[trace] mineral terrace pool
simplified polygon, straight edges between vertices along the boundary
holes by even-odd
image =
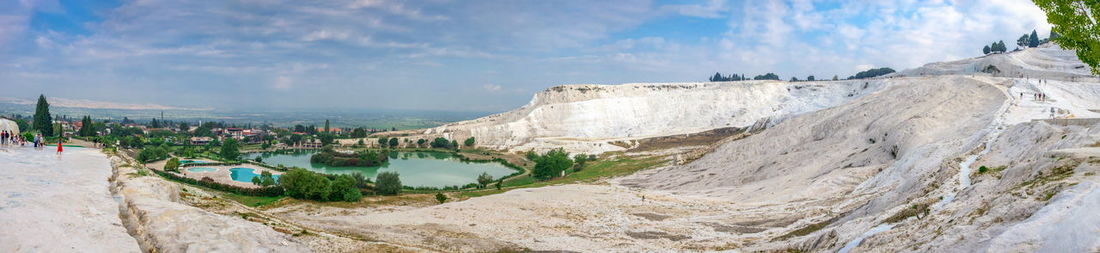
[[[250,168],[232,168],[228,170],[230,170],[232,179],[239,182],[246,182],[251,183],[253,178],[261,176],[260,174],[256,174],[254,169]],[[277,182],[280,175],[271,175]]]
[[[463,161],[451,153],[435,152],[391,152],[389,161],[381,166],[361,167],[337,167],[311,162],[310,157],[319,151],[285,151],[281,152],[252,153],[244,155],[249,160],[261,157],[263,162],[273,165],[281,165],[289,167],[299,167],[324,174],[350,174],[356,172],[362,173],[365,177],[373,179],[380,172],[398,172],[403,185],[416,187],[420,186],[435,187],[460,186],[476,182],[477,177],[482,173],[489,173],[494,179],[503,177],[518,172],[497,162],[475,162]]]
[[[217,170],[218,169],[213,168],[203,167],[194,167],[192,168],[191,168],[186,169],[190,172],[198,173],[207,172],[213,172]]]

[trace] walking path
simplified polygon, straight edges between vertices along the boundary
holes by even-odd
[[[137,241],[126,232],[119,215],[119,204],[111,196],[108,179],[113,171],[106,156],[95,149],[67,147],[62,155],[58,156],[53,149],[36,150],[30,147],[0,149],[0,207],[0,252],[140,252]]]

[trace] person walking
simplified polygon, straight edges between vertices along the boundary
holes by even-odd
[[[35,133],[33,141],[34,143],[34,148],[39,148],[41,144],[41,135]]]
[[[57,154],[60,155],[63,151],[63,139],[61,138],[58,139],[57,148]]]

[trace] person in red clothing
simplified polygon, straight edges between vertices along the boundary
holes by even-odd
[[[62,139],[59,138],[57,145],[57,154],[60,155],[63,151],[63,144]]]

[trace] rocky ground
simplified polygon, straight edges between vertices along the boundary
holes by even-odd
[[[1033,74],[1046,80],[957,72],[946,75],[895,76],[870,82],[877,88],[836,106],[792,115],[749,136],[733,140],[690,162],[646,171],[594,185],[565,185],[522,190],[429,207],[373,207],[349,209],[310,204],[286,205],[266,212],[311,226],[436,251],[484,251],[511,249],[592,251],[779,250],[824,251],[924,251],[1057,252],[1061,249],[1100,250],[1095,217],[1087,214],[1095,201],[1097,153],[1088,148],[1100,139],[1091,129],[1092,121],[1081,117],[1094,117],[1100,83],[1078,82],[1081,74],[1071,71],[1058,75],[1060,69],[1073,64],[1033,63],[1060,59],[1061,50],[1045,48],[998,56],[1026,58],[1014,74]],[[479,125],[511,122],[495,116],[463,124]],[[1070,120],[1056,124],[1041,121],[1052,117]],[[1046,100],[1033,99],[1036,93],[1048,94]],[[1000,65],[1017,61],[992,59]],[[538,115],[527,107],[526,115]]]
[[[0,196],[0,252],[140,252],[138,242],[128,234],[119,215],[119,204],[108,189],[108,179],[111,175],[111,166],[105,155],[94,149],[78,148],[67,148],[61,156],[57,155],[54,149],[36,150],[30,147],[6,147],[0,149]]]

